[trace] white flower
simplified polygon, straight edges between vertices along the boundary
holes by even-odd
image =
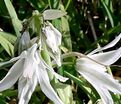
[[[77,59],[77,63],[76,64],[77,70],[88,82],[92,84],[92,86],[96,89],[100,96],[104,104],[113,104],[113,101],[111,96],[109,92],[109,91],[119,94],[121,94],[121,86],[112,76],[105,72],[106,71],[107,71],[106,67],[102,65],[106,65],[109,66],[117,61],[121,56],[121,48],[117,49],[118,50],[108,51],[110,52],[96,53],[99,52],[108,48],[110,48],[114,46],[120,39],[121,37],[121,33],[119,36],[115,38],[112,42],[105,46],[101,48],[96,49],[87,55],[89,58],[84,57],[82,58]],[[96,61],[93,61],[94,59]],[[90,57],[91,59],[89,59]],[[93,60],[91,60],[92,58]]]
[[[50,56],[55,60],[59,67],[60,65],[61,67],[61,63],[60,54],[61,54],[60,51],[59,46],[61,45],[61,41],[62,35],[61,34],[51,23],[47,22],[47,27],[46,25],[43,29],[43,31],[46,37],[46,42],[48,46],[52,51],[51,53],[50,51]]]
[[[6,63],[12,62],[18,60],[12,67],[7,74],[0,82],[0,91],[6,90],[7,89],[13,86],[19,78],[18,85],[18,92],[19,104],[28,104],[29,101],[33,92],[35,89],[38,83],[39,82],[41,89],[46,96],[50,99],[56,104],[63,104],[63,103],[58,96],[52,87],[50,83],[49,77],[47,71],[49,71],[53,74],[54,74],[56,78],[63,82],[67,80],[67,78],[65,78],[56,73],[55,72],[51,67],[46,64],[40,55],[37,49],[37,44],[34,44],[33,46],[26,51],[23,51],[20,56],[17,57],[12,59],[8,62]]]

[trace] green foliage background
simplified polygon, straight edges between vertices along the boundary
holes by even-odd
[[[102,46],[109,42],[110,41],[117,35],[121,32],[121,0],[11,0],[12,4],[14,8],[9,7],[10,5],[9,0],[0,0],[0,28],[5,32],[0,32],[0,60],[3,61],[9,60],[12,57],[18,55],[14,52],[16,44],[15,43],[17,38],[21,35],[20,32],[22,29],[23,22],[22,21],[31,17],[34,10],[38,10],[41,14],[42,13],[47,9],[58,9],[67,12],[67,15],[58,19],[53,20],[51,21],[56,28],[61,32],[63,36],[62,43],[62,48],[63,52],[73,51],[77,51],[83,53],[87,53],[92,50],[96,48],[98,45]],[[73,61],[72,65],[68,66],[64,65],[59,69],[59,73],[69,77],[73,81],[69,81],[66,83],[70,84],[73,89],[73,99],[76,103],[77,104],[81,104],[86,103],[91,99],[92,102],[96,101],[99,97],[94,89],[82,78],[78,78],[78,74],[76,72],[74,68],[74,63],[75,63],[74,59],[66,59],[68,60],[73,60]],[[0,93],[0,104],[6,104],[7,101],[10,104],[16,104],[17,102],[17,85],[16,85],[11,89]],[[32,104],[45,104],[49,101],[48,100],[44,95],[43,93],[38,90],[41,90],[37,88],[37,89],[33,95],[30,102]],[[1,67],[0,70],[0,79],[1,79],[5,76],[11,65],[10,63],[8,66]],[[120,80],[120,69],[118,68],[112,68],[113,74],[115,75],[119,75],[117,76]],[[121,104],[120,97],[121,96],[113,96],[114,100],[117,101],[117,104]],[[115,49],[121,45],[121,41],[114,47]],[[117,65],[121,63],[119,59]]]

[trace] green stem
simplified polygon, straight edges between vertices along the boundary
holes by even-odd
[[[44,42],[43,41],[42,51],[41,49],[41,54],[46,63],[50,66],[52,66],[51,60],[49,54],[49,53],[46,46]],[[52,80],[54,76],[53,75],[51,72],[48,72],[50,79]]]
[[[62,55],[62,59],[70,57],[74,57],[74,56],[86,58],[90,60],[95,62],[96,63],[101,65],[105,67],[110,67],[108,66],[103,64],[89,57],[88,56],[81,53],[75,52],[68,52],[70,53],[66,53]]]
[[[44,43],[41,51],[41,54],[46,63],[50,66],[52,65],[51,62],[49,54],[47,48],[45,44]]]
[[[67,10],[70,4],[71,0],[68,0],[68,1],[65,7],[65,10]]]

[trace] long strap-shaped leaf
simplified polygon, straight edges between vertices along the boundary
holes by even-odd
[[[0,36],[1,35],[6,39],[12,44],[14,44],[16,41],[17,37],[10,33],[4,32],[0,32]]]
[[[20,36],[20,32],[22,29],[22,25],[19,19],[18,18],[14,8],[10,0],[4,0],[6,6],[12,21],[13,26],[17,36]]]
[[[105,12],[106,11],[110,21],[112,27],[114,27],[114,21],[113,14],[110,9],[106,4],[104,0],[101,0],[101,2],[104,8],[105,8]]]
[[[14,46],[5,38],[1,35],[0,36],[0,43],[2,46],[10,56],[13,56],[14,52]]]

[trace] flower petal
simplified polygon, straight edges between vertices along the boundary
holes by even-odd
[[[56,42],[58,46],[61,45],[61,41],[62,37],[61,33],[49,22],[47,23],[50,25],[56,36],[55,35],[56,41]]]
[[[92,55],[88,55],[88,57],[92,58],[93,60],[97,60],[96,61],[101,63],[105,65],[110,65],[116,62],[121,56],[121,48],[119,48],[119,49],[107,52],[94,54]]]
[[[45,34],[47,39],[46,40],[48,46],[52,49],[53,53],[56,53],[58,50],[59,45],[61,45],[61,39],[62,35],[61,34],[52,24],[48,22],[48,24],[44,29],[43,27],[43,31]]]
[[[13,86],[13,85],[18,79],[22,73],[23,71],[23,66],[24,60],[22,59],[20,60],[18,60],[12,67],[7,74],[0,82],[0,91],[6,90],[7,89]]]
[[[43,28],[44,32],[46,36],[47,37],[46,42],[49,47],[50,48],[51,48],[54,53],[56,52],[58,47],[56,41],[55,35],[53,30],[52,30],[50,26],[45,26],[47,27]]]
[[[61,66],[61,53],[59,49],[58,52],[59,53],[52,53],[50,50],[49,52],[50,57],[51,56],[58,66]]]
[[[110,93],[109,92],[106,88],[99,87],[101,86],[99,84],[97,87],[97,85],[93,83],[93,87],[96,89],[100,96],[102,100],[103,104],[114,104],[113,101],[113,100]],[[101,102],[101,104],[102,104],[102,103]]]
[[[55,75],[56,78],[63,82],[67,81],[69,79],[67,78],[66,78],[60,75],[53,70],[53,68],[46,64],[46,63],[39,54],[40,53],[36,53],[36,57],[37,57],[41,58],[39,59],[39,63],[44,66],[50,71],[51,71],[52,74]]]
[[[97,52],[102,51],[104,50],[112,47],[115,46],[116,43],[120,40],[121,36],[121,34],[119,34],[114,40],[105,46],[100,48],[98,48],[89,53],[88,55],[91,55]]]
[[[46,42],[48,46],[51,50],[49,52],[50,55],[55,61],[58,65],[59,66],[61,66],[61,60],[60,56],[61,54],[59,47],[61,45],[61,41],[62,35],[61,34],[51,23],[47,22],[48,25],[44,28],[43,27],[43,31],[47,39],[46,38]]]
[[[99,82],[95,81],[96,77],[94,78],[90,78],[90,74],[84,73],[79,71],[80,74],[89,82],[91,83],[89,84],[93,84],[92,85],[96,90],[99,94],[104,104],[113,104],[113,101],[111,96],[108,90],[106,90],[108,89],[104,87],[103,89],[103,84]],[[94,72],[93,71],[93,73],[94,73]]]
[[[63,104],[63,103],[54,90],[51,85],[49,79],[46,69],[47,68],[41,67],[44,66],[39,64],[39,69],[35,71],[38,71],[36,72],[37,74],[38,79],[40,84],[41,89],[46,96],[50,99],[56,104]]]
[[[34,68],[36,65],[35,61],[36,63],[35,54],[35,53],[37,49],[37,44],[34,44],[32,47],[27,50],[27,58],[25,59],[24,68],[23,76],[26,77],[31,78],[33,76],[34,70],[36,68]]]
[[[100,95],[105,104],[112,104],[112,99],[110,95],[109,94],[108,90],[109,90],[115,93],[121,94],[121,86],[112,76],[108,74],[103,71],[98,70],[98,69],[99,68],[95,69],[90,65],[89,66],[86,62],[86,64],[83,62],[82,64],[80,60],[77,60],[77,71],[88,81],[89,81],[92,85],[97,91]],[[102,92],[105,91],[107,92]],[[106,103],[109,102],[111,103]]]
[[[100,83],[108,89],[113,92],[117,93],[121,93],[121,86],[112,76],[107,73],[103,71],[98,70],[98,69],[99,68],[95,69],[91,66],[87,65],[89,64],[82,63],[84,64],[80,63],[81,62],[77,60],[77,66],[78,70],[76,71],[79,71],[81,74],[81,72],[89,74],[88,77],[91,79],[89,80],[94,79],[96,80],[91,80],[97,82],[95,83]]]
[[[31,96],[35,89],[37,84],[37,77],[35,73],[34,73],[33,77],[29,79],[28,77],[28,79],[22,76],[19,80],[18,89],[19,93],[18,96],[19,100],[19,104],[28,104],[29,100],[30,100]]]
[[[87,58],[83,57],[84,58],[77,59],[77,63],[80,63],[80,65],[84,65],[82,64],[87,65],[89,65],[86,67],[88,67],[93,70],[93,69],[96,70],[101,71],[99,72],[103,71],[104,72],[108,70],[104,67],[106,66],[101,66],[103,65],[99,64],[96,62]],[[80,68],[81,68],[81,67],[80,66]]]

